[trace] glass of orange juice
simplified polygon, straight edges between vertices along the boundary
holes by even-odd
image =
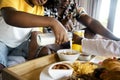
[[[82,46],[78,44],[72,44],[72,49],[74,50],[78,50],[76,51],[82,52]],[[84,30],[76,30],[72,32],[75,34],[76,34],[81,37],[84,38]]]
[[[77,44],[72,44],[72,49],[77,51],[82,52],[82,46]]]

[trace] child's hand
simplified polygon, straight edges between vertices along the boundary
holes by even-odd
[[[61,44],[67,42],[68,40],[67,30],[65,28],[58,20],[54,19],[52,25],[52,29],[55,35],[56,41],[57,44]]]

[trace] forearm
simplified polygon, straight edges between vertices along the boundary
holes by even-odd
[[[113,35],[113,33],[109,30],[104,27],[100,22],[92,18],[87,15],[84,15],[80,17],[81,18],[77,20],[80,22],[88,28],[95,33],[99,34],[107,38],[114,40],[120,40],[120,39]]]
[[[13,8],[9,7],[10,8],[6,7],[8,8],[3,8],[1,9],[2,15],[4,19],[6,22],[7,23],[10,25],[17,26],[15,27],[27,28],[38,27],[40,26],[45,27],[49,27],[47,26],[51,27],[52,31],[54,32],[56,41],[54,41],[58,44],[60,44],[64,42],[67,42],[68,40],[67,32],[63,25],[56,19],[51,17],[43,16],[35,15],[24,12],[17,11]]]
[[[8,22],[9,25],[13,25],[13,26],[26,28],[35,27],[42,26],[42,27],[46,26],[50,26],[51,28],[52,24],[56,21],[54,18],[42,16],[35,15],[24,12],[13,10],[15,9],[10,9],[9,11],[9,7],[8,9],[2,9],[2,14],[7,24]]]
[[[104,27],[101,23],[96,20],[93,20],[89,26],[90,29],[95,33],[102,35],[104,37],[108,38],[112,40],[118,40],[116,41],[120,40],[120,38],[118,38],[108,29]]]

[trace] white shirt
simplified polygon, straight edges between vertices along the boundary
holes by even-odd
[[[20,28],[12,26],[9,25],[5,23],[4,19],[0,16],[0,41],[1,41],[7,45],[8,46],[12,48],[14,48],[18,46],[23,42],[29,38],[30,34],[30,33],[32,30],[32,28]]]

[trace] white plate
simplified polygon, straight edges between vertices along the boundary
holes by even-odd
[[[49,66],[48,66],[44,68],[41,73],[39,77],[39,80],[55,80],[53,79],[52,79],[48,72],[48,70]]]
[[[47,66],[43,69],[41,73],[40,72],[39,80],[54,80],[56,79],[51,79],[53,78],[49,75],[48,70],[48,69],[50,65],[48,66]],[[57,63],[72,63],[74,62],[66,61],[62,61],[60,62]]]
[[[39,80],[54,80],[56,79],[51,79],[53,78],[49,75],[48,70],[48,69],[50,65],[48,66],[46,66],[41,72],[39,78]],[[72,63],[74,62],[66,61],[62,61],[62,62],[59,63]],[[87,62],[85,61],[79,61],[82,62]],[[94,61],[90,61],[93,62],[94,64]]]

